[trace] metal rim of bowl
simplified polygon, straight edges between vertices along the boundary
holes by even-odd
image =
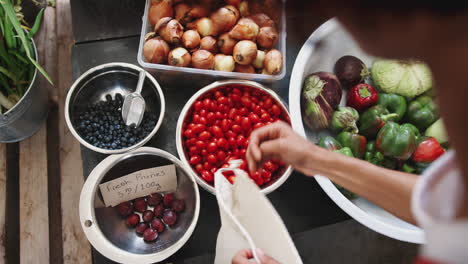
[[[127,153],[109,156],[98,164],[92,171],[84,184],[80,195],[79,210],[81,226],[87,238],[94,248],[109,259],[122,263],[152,263],[161,261],[169,257],[179,250],[188,240],[192,234],[198,221],[200,206],[200,197],[197,184],[191,170],[173,155],[163,150],[149,147],[143,147]],[[161,252],[149,254],[138,254],[128,252],[116,246],[105,237],[96,221],[95,211],[94,209],[95,195],[98,190],[101,181],[105,175],[113,166],[126,159],[132,156],[144,154],[160,156],[169,160],[180,167],[192,181],[195,192],[196,199],[194,215],[192,222],[181,239]]]
[[[67,94],[65,105],[65,117],[67,125],[69,129],[75,138],[83,145],[89,149],[93,150],[93,151],[105,154],[115,154],[124,153],[129,151],[140,147],[147,143],[156,133],[159,129],[163,121],[165,113],[165,100],[164,95],[160,86],[156,79],[149,73],[145,70],[140,67],[127,63],[114,62],[96,66],[90,69],[80,76],[72,85]],[[147,77],[155,86],[160,99],[160,114],[157,123],[153,129],[144,139],[130,147],[114,150],[105,149],[97,147],[89,143],[80,136],[75,129],[71,121],[70,113],[69,113],[71,97],[74,91],[78,86],[84,78],[96,71],[108,68],[114,67],[119,65],[120,67],[129,68],[133,70],[141,71],[145,71]]]
[[[421,229],[417,230],[413,230],[407,229],[386,223],[371,215],[367,212],[356,205],[343,195],[329,179],[319,174],[314,177],[324,192],[344,211],[354,219],[362,224],[375,231],[395,239],[412,243],[422,244],[425,240],[424,233]],[[292,114],[291,118],[293,129],[301,135],[306,137],[305,129],[303,124],[300,106],[300,92],[296,91],[302,89],[303,71],[306,63],[310,63],[307,59],[309,54],[314,52],[316,45],[320,39],[324,38],[338,28],[340,24],[336,18],[332,18],[320,26],[317,30],[312,33],[299,52],[294,65],[291,75],[289,94],[289,100]]]
[[[190,165],[186,157],[182,141],[182,127],[187,114],[193,104],[198,98],[211,90],[227,85],[244,85],[262,90],[268,94],[279,103],[285,113],[286,113],[290,119],[291,117],[285,103],[282,100],[275,92],[256,82],[245,80],[225,80],[214,82],[202,88],[191,97],[184,106],[179,116],[176,131],[176,146],[179,157],[184,164],[189,167],[199,185],[212,194],[215,195],[215,188],[200,178]],[[288,178],[292,174],[293,168],[289,165],[281,176],[274,182],[270,185],[264,188],[261,188],[261,192],[265,194],[269,194],[281,186]]]

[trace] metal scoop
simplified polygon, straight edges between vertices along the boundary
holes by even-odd
[[[135,92],[127,95],[125,97],[122,109],[122,117],[126,125],[129,126],[133,124],[137,127],[139,126],[142,120],[145,110],[145,101],[141,95],[141,90],[142,90],[146,74],[146,71],[141,71],[139,75],[138,83]]]

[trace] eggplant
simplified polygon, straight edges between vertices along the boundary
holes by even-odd
[[[358,58],[350,55],[346,55],[337,60],[334,67],[334,72],[338,78],[342,85],[344,89],[349,89],[365,80],[369,74],[369,72],[365,64]]]
[[[303,120],[306,125],[313,129],[322,129],[328,127],[332,118],[334,111],[340,103],[342,95],[342,90],[341,85],[337,77],[333,73],[325,72],[316,72],[306,77],[301,94],[301,104]]]

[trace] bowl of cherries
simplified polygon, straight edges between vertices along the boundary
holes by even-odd
[[[176,135],[176,144],[179,157],[184,164],[192,169],[197,183],[214,195],[214,174],[218,169],[228,167],[231,160],[243,160],[239,168],[248,172],[251,179],[260,187],[262,192],[267,194],[273,191],[283,184],[292,172],[292,168],[276,160],[267,160],[257,172],[249,172],[246,156],[246,152],[249,142],[250,135],[253,130],[280,120],[290,123],[290,117],[286,106],[275,92],[256,82],[240,80],[228,80],[215,82],[203,88],[191,97],[182,110],[178,120]],[[234,175],[226,174],[226,178],[232,183],[236,180]]]

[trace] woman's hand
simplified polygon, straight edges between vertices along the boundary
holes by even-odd
[[[281,121],[278,121],[270,125],[254,130],[251,134],[246,156],[250,170],[255,171],[260,168],[263,162],[272,159],[280,160],[290,165],[307,175],[311,175],[315,174],[314,170],[313,157],[311,160],[311,156],[324,151],[324,150],[310,142],[292,130],[291,126],[286,123]]]
[[[234,256],[232,260],[232,264],[250,264],[257,263],[249,260],[253,259],[253,254],[252,250],[248,249],[245,249],[240,251]],[[258,249],[256,251],[257,255],[260,259],[261,263],[258,264],[281,264],[275,260],[271,257],[266,255],[262,250]]]

